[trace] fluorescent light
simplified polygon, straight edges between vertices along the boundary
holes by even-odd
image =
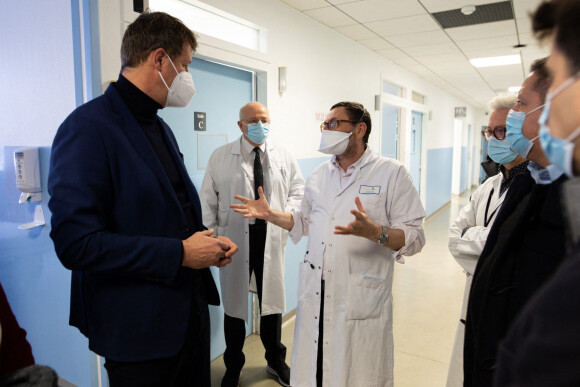
[[[478,67],[487,67],[507,65],[514,64],[518,64],[521,62],[520,55],[510,55],[508,56],[503,56],[482,58],[469,59],[473,66]]]
[[[509,92],[514,93],[518,93],[521,88],[521,86],[516,86],[512,87],[509,87],[508,90]]]

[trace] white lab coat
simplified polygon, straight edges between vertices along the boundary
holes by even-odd
[[[316,386],[317,351],[319,330],[321,277],[325,255],[324,339],[323,346],[323,385],[327,387],[356,386],[393,386],[392,293],[393,263],[403,255],[412,255],[420,251],[426,240],[421,226],[425,213],[416,190],[406,169],[398,161],[374,155],[368,147],[360,163],[344,187],[340,189],[340,175],[332,160],[321,165],[309,176],[300,210],[293,213],[295,225],[290,234],[295,243],[304,235],[308,235],[308,247],[299,269],[298,301],[292,357],[291,385],[302,387]],[[375,223],[404,230],[406,244],[400,251],[393,251],[365,238],[333,234],[336,225],[346,225],[355,219],[350,210],[356,209],[355,196],[359,196],[366,211]]]
[[[225,313],[232,317],[248,320],[249,262],[249,220],[228,207],[233,203],[242,203],[234,198],[234,194],[254,198],[254,188],[249,179],[253,174],[253,166],[248,167],[243,161],[240,138],[215,150],[210,157],[200,192],[204,224],[209,228],[213,228],[216,235],[229,237],[239,248],[230,264],[220,270],[221,297]],[[264,191],[271,208],[281,211],[288,212],[299,207],[303,195],[304,183],[297,161],[287,150],[270,141],[265,141],[266,149],[265,153],[267,160],[264,166]],[[268,222],[264,259],[262,299],[261,315],[266,315],[284,313],[286,307],[284,286],[285,248],[288,237],[287,231]]]
[[[477,261],[485,245],[489,231],[505,198],[505,192],[500,197],[500,188],[504,178],[502,172],[489,178],[473,192],[468,204],[464,206],[450,228],[449,240],[448,244],[450,252],[466,273],[466,282],[460,318],[465,321],[470,289]],[[463,350],[465,330],[465,326],[460,320],[457,326],[455,339],[452,351],[446,387],[463,386]],[[461,234],[465,227],[470,227],[462,237]],[[487,228],[485,225],[487,208]]]

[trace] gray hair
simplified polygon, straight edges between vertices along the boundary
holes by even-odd
[[[512,93],[503,93],[496,96],[489,101],[488,104],[489,109],[493,111],[498,110],[507,110],[511,109],[516,105],[517,101],[517,95]]]

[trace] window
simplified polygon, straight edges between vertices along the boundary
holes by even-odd
[[[386,93],[399,97],[403,97],[402,89],[401,87],[384,80],[383,81],[383,92]]]
[[[412,101],[417,103],[424,104],[425,104],[425,96],[421,94],[414,91],[412,91]]]
[[[149,4],[152,11],[162,11],[177,17],[185,23],[191,30],[258,51],[267,52],[266,37],[266,29],[264,28],[196,0],[150,0]]]

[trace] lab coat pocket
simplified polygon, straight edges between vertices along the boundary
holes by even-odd
[[[380,195],[374,195],[368,194],[364,195],[360,194],[359,197],[364,208],[366,212],[373,221],[380,223],[384,223],[382,219],[381,215],[385,213],[385,208],[383,202],[383,197]]]
[[[369,275],[362,275],[350,275],[346,309],[346,318],[353,320],[375,319],[381,316],[387,293],[386,279]]]

